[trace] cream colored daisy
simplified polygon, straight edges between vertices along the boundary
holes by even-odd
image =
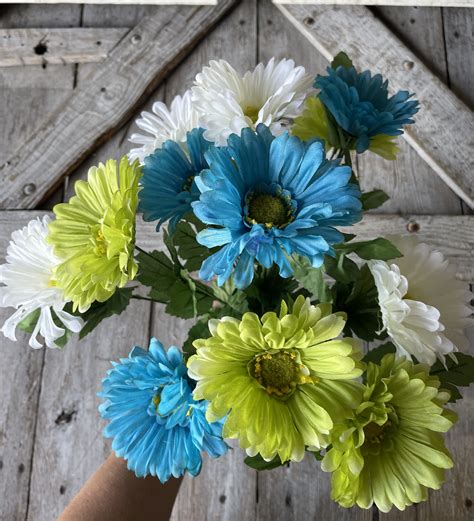
[[[137,158],[143,165],[145,157],[149,155],[162,146],[165,141],[170,140],[181,142],[185,142],[187,133],[198,126],[198,114],[193,105],[191,98],[191,91],[187,90],[182,97],[178,95],[173,99],[169,108],[162,102],[155,102],[152,107],[152,113],[145,111],[141,113],[141,118],[136,121],[136,125],[147,134],[135,133],[130,137],[130,142],[137,144],[142,146],[130,150],[128,156],[131,163]]]
[[[311,87],[312,79],[301,66],[296,67],[293,61],[284,59],[277,63],[273,57],[265,67],[261,62],[253,71],[248,71],[242,76],[225,60],[213,61],[196,76],[195,85],[192,89],[193,103],[198,111],[202,114],[199,121],[201,126],[206,129],[205,138],[219,145],[225,145],[229,135],[235,133],[240,135],[240,131],[246,127],[256,128],[257,124],[262,123],[269,127],[274,135],[281,133],[286,123],[300,114],[306,95]]]
[[[463,330],[472,324],[470,302],[472,295],[464,283],[455,278],[455,272],[441,252],[434,250],[414,237],[390,237],[404,257],[387,262],[376,260],[368,262],[376,283],[384,328],[393,341],[400,356],[414,356],[418,361],[432,365],[437,359],[444,360],[446,355],[468,347],[469,343]]]

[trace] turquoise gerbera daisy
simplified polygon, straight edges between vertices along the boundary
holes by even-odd
[[[199,198],[199,192],[193,178],[208,166],[205,157],[205,153],[213,144],[203,138],[204,130],[197,128],[187,133],[187,139],[185,145],[170,140],[166,141],[162,147],[145,158],[141,183],[143,187],[139,195],[139,211],[143,212],[145,222],[158,220],[157,231],[164,222],[169,221],[171,230],[176,226],[183,216],[191,210],[191,203]]]
[[[337,68],[327,67],[328,76],[317,75],[314,87],[320,89],[319,97],[341,128],[356,139],[355,148],[360,154],[369,148],[371,138],[377,135],[395,136],[403,134],[402,126],[414,123],[412,117],[419,111],[419,104],[417,100],[409,100],[413,95],[406,91],[400,91],[389,98],[388,91],[388,80],[384,81],[380,73],[372,76],[370,71],[358,73],[354,67],[337,66]]]
[[[192,203],[194,213],[208,227],[197,235],[198,242],[210,248],[221,247],[218,251],[205,260],[200,271],[200,278],[208,280],[217,275],[219,285],[223,284],[234,271],[234,282],[238,288],[246,288],[253,280],[255,260],[268,269],[274,263],[278,265],[281,277],[289,277],[293,271],[288,257],[294,253],[307,257],[315,268],[321,266],[325,254],[334,254],[331,245],[344,241],[343,234],[335,229],[336,225],[347,226],[361,219],[360,191],[357,185],[349,182],[352,174],[349,166],[339,166],[339,161],[326,161],[323,143],[316,141],[306,143],[286,133],[275,138],[266,126],[260,124],[255,131],[245,128],[240,136],[230,135],[227,147],[210,149],[206,155],[210,167],[194,179],[201,193],[198,201]]]
[[[188,377],[181,352],[175,347],[170,347],[167,353],[158,340],[152,338],[148,352],[139,347],[134,347],[129,356],[112,366],[103,382],[103,391],[98,394],[104,401],[98,408],[103,418],[111,421],[104,429],[104,436],[113,438],[112,448],[118,456],[127,460],[129,469],[134,471],[137,477],[156,476],[164,483],[172,476],[180,478],[187,470],[193,477],[200,473],[202,462],[202,450],[215,459],[226,453],[227,447],[221,436],[222,422],[209,423],[205,418],[208,402],[194,400],[192,396],[195,385]]]

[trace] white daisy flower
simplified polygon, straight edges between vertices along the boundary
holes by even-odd
[[[43,346],[37,339],[38,334],[42,336],[48,347],[59,347],[55,342],[65,334],[65,329],[58,326],[55,322],[53,317],[57,318],[66,328],[73,332],[79,332],[83,325],[83,320],[70,314],[63,309],[66,303],[63,298],[63,292],[55,284],[53,269],[60,261],[53,252],[53,247],[46,242],[48,231],[49,217],[45,216],[41,222],[40,218],[31,221],[23,228],[14,232],[7,250],[6,263],[0,266],[0,296],[0,307],[13,307],[17,310],[7,319],[0,331],[9,339],[16,341],[15,331],[19,323],[33,312],[39,312],[38,319],[28,344],[35,349]]]
[[[162,146],[165,141],[170,140],[181,142],[185,142],[187,133],[198,126],[198,119],[199,115],[193,106],[191,96],[191,91],[187,90],[182,97],[178,95],[172,101],[169,109],[163,102],[155,102],[152,107],[152,113],[145,111],[141,113],[141,119],[136,120],[137,127],[150,135],[144,135],[139,133],[135,133],[130,137],[129,141],[133,143],[141,145],[142,147],[131,149],[128,155],[131,162],[137,159],[143,164],[145,157],[149,155]]]
[[[469,344],[463,330],[474,323],[470,317],[472,311],[469,304],[472,294],[466,288],[466,284],[456,279],[454,270],[448,264],[441,252],[431,249],[427,244],[421,243],[414,237],[390,237],[390,239],[404,256],[388,262],[377,260],[369,261],[369,266],[376,284],[384,328],[394,343],[400,356],[416,357],[418,361],[432,365],[438,357],[444,363],[445,355],[468,348]]]
[[[265,67],[261,62],[253,71],[247,71],[242,77],[226,60],[213,61],[196,76],[195,85],[192,89],[193,95],[193,102],[200,113],[200,126],[206,129],[205,138],[219,145],[225,145],[229,135],[233,133],[239,134],[244,127],[255,128],[260,122],[269,127],[274,135],[281,133],[287,123],[301,112],[303,103],[314,79],[306,73],[304,67],[295,67],[293,60],[284,59],[277,63],[273,57]]]

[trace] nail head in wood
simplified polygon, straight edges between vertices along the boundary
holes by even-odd
[[[415,233],[419,231],[420,230],[420,226],[417,222],[413,221],[412,221],[407,224],[407,228],[408,232],[413,233]]]
[[[310,26],[314,25],[314,21],[315,22],[313,17],[306,17],[304,20],[304,24],[308,26]]]
[[[24,184],[23,191],[24,195],[28,196],[33,194],[36,190],[36,185],[33,183],[29,183],[25,185]]]
[[[141,40],[142,38],[140,34],[134,34],[131,39],[132,43],[134,44],[138,44]]]
[[[409,60],[405,60],[403,63],[403,66],[405,70],[409,70],[408,71],[413,69],[415,64],[414,63],[414,62]]]

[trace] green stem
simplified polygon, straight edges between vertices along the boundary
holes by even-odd
[[[131,299],[143,300],[153,302],[160,302],[151,298],[138,295],[132,295]]]

